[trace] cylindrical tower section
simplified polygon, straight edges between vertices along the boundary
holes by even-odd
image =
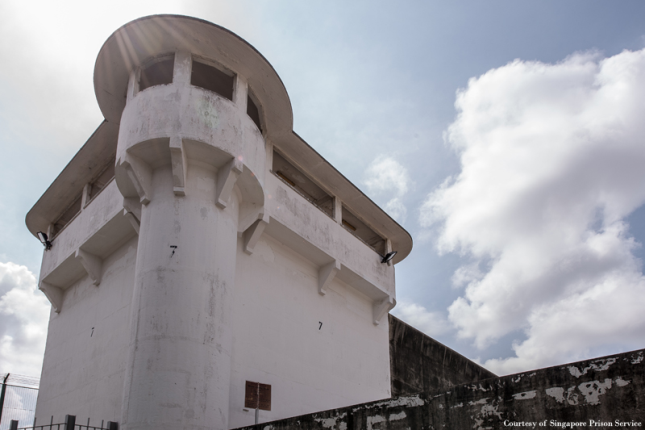
[[[262,172],[265,160],[265,143],[260,131],[246,112],[247,89],[244,79],[229,70],[218,70],[228,75],[233,86],[229,97],[196,85],[192,66],[195,60],[188,51],[161,55],[131,72],[127,103],[122,115],[117,152],[116,180],[124,199],[124,207],[139,223],[139,238],[131,319],[130,357],[124,385],[122,427],[128,430],[193,429],[227,429],[232,341],[230,311],[234,294],[237,238],[241,218],[248,219],[248,206],[261,213],[263,202],[262,186],[254,171]],[[163,75],[163,67],[171,68],[171,78]],[[150,67],[160,73],[160,78],[149,71]],[[206,58],[201,62],[211,68]]]
[[[231,344],[230,306],[234,280],[237,219],[235,195],[225,211],[218,209],[212,201],[217,188],[215,173],[199,166],[189,169],[185,196],[179,197],[174,194],[171,167],[167,166],[153,170],[151,202],[142,208],[133,300],[130,371],[125,386],[122,423],[126,429],[183,429],[200,428],[227,429]]]

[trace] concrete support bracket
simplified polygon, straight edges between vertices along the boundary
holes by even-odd
[[[238,176],[242,173],[243,167],[243,162],[236,157],[221,167],[217,175],[217,184],[215,200],[215,205],[221,209],[225,209],[229,199]]]
[[[132,213],[135,218],[140,222],[141,220],[141,203],[135,198],[124,198],[123,203],[124,210],[129,213]]]
[[[325,295],[327,288],[336,275],[337,272],[341,269],[339,260],[333,260],[333,261],[323,266],[319,269],[318,276],[318,291],[320,295]]]
[[[141,218],[141,210],[142,204],[135,198],[124,198],[123,203],[124,211],[124,215],[128,220],[138,235],[139,233],[140,224]]]
[[[150,202],[151,192],[151,182],[152,170],[149,165],[142,160],[130,154],[126,154],[122,163],[126,170],[128,177],[132,183],[140,199],[140,203],[146,205]]]
[[[140,222],[137,218],[132,212],[128,212],[128,211],[124,209],[124,213],[123,214],[130,223],[137,234],[138,236],[140,229]]]
[[[41,281],[39,288],[45,295],[50,302],[56,313],[60,313],[62,305],[63,297],[63,292],[61,288],[52,285],[45,282]]]
[[[264,214],[260,214],[260,218],[254,223],[245,231],[243,236],[244,252],[250,256],[253,252],[254,248],[268,223],[265,219]]]
[[[373,321],[374,325],[378,325],[383,317],[385,315],[392,309],[393,309],[396,304],[396,300],[393,296],[388,296],[381,300],[375,300],[373,304]]]
[[[101,281],[102,271],[102,260],[97,256],[89,253],[78,248],[75,255],[77,259],[78,259],[90,278],[91,278],[95,286],[99,286]]]
[[[185,196],[185,188],[187,169],[187,161],[184,152],[181,138],[177,137],[171,137],[169,146],[171,157],[171,163],[173,179],[173,190],[175,195],[180,196]]]

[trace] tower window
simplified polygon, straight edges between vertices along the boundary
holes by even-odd
[[[53,231],[50,240],[64,228],[71,220],[75,218],[77,214],[81,212],[81,195],[78,195],[74,201],[63,213],[53,224]]]
[[[174,55],[172,57],[157,61],[149,65],[141,70],[139,82],[139,90],[141,91],[153,86],[168,84],[173,83]]]
[[[370,247],[378,253],[382,255],[386,253],[385,246],[385,240],[371,228],[345,207],[343,205],[342,212],[342,223],[343,227]]]
[[[261,126],[259,110],[257,106],[249,95],[247,99],[247,114],[253,121],[256,125],[260,131],[262,131],[262,127]]]
[[[195,61],[192,62],[191,85],[203,88],[216,93],[232,101],[234,77],[212,66]]]
[[[277,152],[274,151],[273,158],[273,165],[272,170],[277,177],[290,186],[298,193],[327,215],[333,218],[333,197],[326,192],[312,180],[304,174],[296,167]]]

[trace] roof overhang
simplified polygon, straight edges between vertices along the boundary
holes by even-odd
[[[176,15],[155,15],[134,20],[115,31],[107,40],[99,52],[94,71],[94,87],[99,106],[106,120],[79,151],[26,216],[27,225],[32,234],[47,230],[48,225],[55,221],[82,191],[84,184],[91,180],[95,167],[114,155],[118,134],[118,126],[126,101],[126,93],[130,73],[147,60],[170,53],[183,50],[197,56],[214,59],[245,78],[264,113],[265,125],[264,136],[327,190],[339,197],[345,206],[378,233],[392,242],[392,249],[398,251],[393,263],[401,262],[412,250],[412,239],[408,232],[363,193],[293,131],[293,115],[290,100],[284,85],[273,67],[257,50],[237,35],[222,27],[200,19]]]

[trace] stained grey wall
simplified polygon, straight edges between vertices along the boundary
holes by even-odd
[[[624,427],[618,423],[629,423],[629,427],[642,428],[645,424],[645,350],[631,352],[522,373],[453,387],[442,393],[421,393],[286,419],[243,428],[249,430],[330,429],[334,430],[375,429],[495,429],[520,427],[539,428],[563,428],[565,423],[582,423],[577,428],[595,428]]]
[[[442,344],[393,316],[389,314],[390,342],[390,360],[392,397],[421,392],[427,392],[444,391],[453,386],[496,377],[496,375]]]

